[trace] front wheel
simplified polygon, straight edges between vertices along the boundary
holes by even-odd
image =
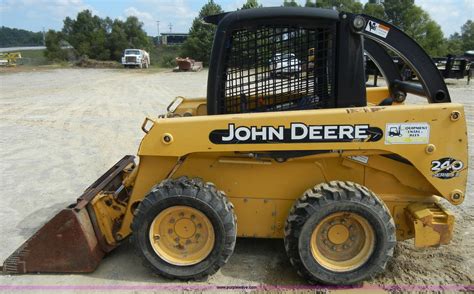
[[[149,267],[164,277],[186,280],[203,278],[214,273],[227,262],[234,250],[236,239],[236,220],[232,206],[225,195],[209,183],[204,183],[198,179],[190,179],[186,177],[166,180],[154,187],[138,206],[132,225],[132,240],[138,253]]]
[[[288,217],[285,228],[285,248],[292,264],[297,270],[299,274],[311,282],[321,282],[329,284],[351,284],[374,276],[384,270],[388,260],[392,257],[396,239],[394,222],[388,210],[381,200],[373,193],[363,186],[351,182],[333,181],[318,185],[306,191],[304,195],[295,203]]]

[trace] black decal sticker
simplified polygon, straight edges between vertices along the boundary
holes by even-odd
[[[439,178],[442,179],[451,179],[451,178],[459,176],[459,172],[463,169],[464,165],[462,161],[454,159],[454,158],[445,157],[438,160],[435,160],[431,162],[431,170],[433,173],[433,177]]]
[[[337,142],[375,142],[380,140],[383,136],[383,131],[377,127],[372,127],[366,124],[354,125],[307,125],[303,123],[295,122],[290,124],[290,127],[278,126],[263,126],[259,127],[253,126],[237,126],[231,122],[226,129],[213,130],[209,135],[209,140],[215,144],[254,144],[277,143],[314,143]]]

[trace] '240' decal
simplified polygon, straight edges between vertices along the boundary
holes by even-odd
[[[447,157],[445,158],[440,158],[442,159],[432,161],[431,171],[433,172],[433,177],[439,178],[442,179],[450,179],[458,176],[460,171],[464,168],[464,165],[462,161]]]

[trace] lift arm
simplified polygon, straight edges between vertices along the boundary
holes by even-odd
[[[369,55],[380,69],[387,79],[391,90],[397,90],[427,97],[429,103],[442,103],[451,102],[450,96],[446,85],[442,76],[432,60],[422,48],[410,37],[395,26],[384,21],[367,15],[351,15],[355,29],[365,38],[365,49]],[[394,73],[394,63],[392,66],[386,57],[391,59],[388,53],[383,54],[380,47],[391,50],[401,57],[404,62],[409,65],[416,74],[420,81],[421,85],[414,83],[402,81],[399,73]]]

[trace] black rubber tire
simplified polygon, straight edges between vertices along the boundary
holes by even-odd
[[[155,186],[139,205],[137,209],[131,226],[132,232],[131,241],[134,245],[136,252],[143,260],[145,265],[157,273],[167,278],[185,280],[200,280],[216,272],[228,261],[234,250],[237,230],[236,219],[232,206],[223,192],[217,190],[212,183],[204,183],[199,178],[190,179],[186,177],[175,179],[168,179]],[[207,216],[213,225],[215,236],[214,247],[209,255],[202,261],[194,265],[184,266],[173,265],[160,258],[153,249],[148,238],[150,226],[156,216],[165,209],[177,205],[183,205],[192,207],[199,210]]]
[[[321,283],[339,285],[349,285],[370,278],[384,271],[387,263],[393,255],[393,251],[396,243],[395,224],[391,215],[384,203],[372,192],[365,187],[352,182],[332,181],[328,183],[320,184],[306,191],[300,199],[295,202],[286,221],[284,242],[286,251],[291,263],[296,269],[298,274],[312,283]],[[367,261],[359,267],[350,271],[340,272],[332,271],[320,265],[312,255],[310,247],[311,234],[318,223],[330,214],[345,211],[355,213],[365,218],[372,227],[375,234],[374,238],[375,242],[373,252]]]

